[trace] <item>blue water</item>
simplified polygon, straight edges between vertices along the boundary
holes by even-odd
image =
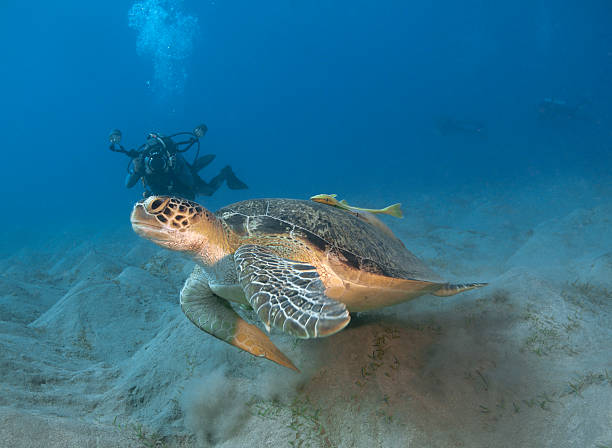
[[[248,424],[236,440],[267,440],[266,427],[277,442],[296,428],[302,398],[322,412],[330,440],[313,446],[396,446],[405,439],[413,446],[528,446],[611,447],[610,416],[612,257],[609,228],[612,212],[612,3],[608,0],[426,1],[298,0],[182,0],[32,1],[0,0],[0,119],[3,213],[0,248],[0,444],[32,433],[44,447],[55,429],[80,447],[94,425],[123,437],[129,421],[171,436],[193,433],[198,440],[233,440],[232,421]],[[125,188],[127,156],[108,150],[108,132],[119,127],[126,149],[140,146],[150,130],[168,134],[191,130],[202,122],[209,126],[200,154],[215,153],[217,159],[200,173],[208,181],[229,163],[249,190],[221,190],[198,201],[211,209],[256,196],[306,198],[319,193],[335,193],[356,205],[376,208],[402,201],[405,219],[382,218],[409,249],[452,282],[490,281],[490,287],[447,300],[427,298],[355,318],[347,330],[323,341],[296,341],[273,336],[306,373],[299,380],[267,361],[250,357],[194,329],[180,313],[176,296],[191,265],[135,237],[128,219],[134,202],[142,197],[142,187]],[[402,336],[390,350],[401,369],[365,378],[372,343],[391,327]],[[275,414],[276,385],[289,404]],[[195,396],[196,411],[178,402],[183,393]],[[397,409],[394,422],[379,409]],[[30,413],[49,422],[33,426]],[[19,418],[3,419],[9,407]],[[320,440],[322,433],[318,423],[311,432]],[[272,406],[262,417],[260,403]]]
[[[305,196],[321,192],[343,193],[396,191],[400,197],[419,191],[474,186],[516,178],[577,175],[604,181],[612,159],[612,33],[609,26],[612,9],[608,1],[428,2],[385,1],[289,2],[141,0],[98,2],[21,2],[5,0],[0,7],[2,109],[0,119],[3,142],[3,191],[11,201],[29,200],[27,219],[10,219],[4,227],[11,232],[16,229],[32,236],[68,224],[92,220],[120,225],[140,191],[124,189],[125,157],[107,150],[107,134],[113,127],[122,129],[126,146],[139,146],[150,129],[169,134],[206,122],[210,130],[203,142],[203,152],[217,153],[217,162],[202,173],[208,179],[228,162],[252,188],[246,192],[221,191],[209,201],[215,205],[254,196]],[[548,97],[584,105],[580,119],[541,123],[538,119],[538,103]],[[485,123],[485,138],[460,135],[442,137],[434,125],[439,115]]]

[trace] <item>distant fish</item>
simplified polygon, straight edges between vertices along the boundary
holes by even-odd
[[[369,209],[352,206],[348,204],[346,200],[337,201],[336,194],[318,194],[309,198],[313,201],[322,203],[344,209],[356,212],[359,211],[375,214],[387,214],[399,218],[403,218],[403,213],[401,209],[401,204],[397,203],[381,209]]]

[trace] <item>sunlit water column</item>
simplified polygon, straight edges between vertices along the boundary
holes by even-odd
[[[198,18],[193,16],[187,15],[182,11],[182,0],[145,0],[134,3],[129,12],[129,26],[138,32],[137,45],[137,50],[140,55],[152,59],[153,65],[153,78],[150,85],[154,92],[162,96],[179,94],[183,91],[187,76],[186,61],[192,53],[194,40],[199,31]]]

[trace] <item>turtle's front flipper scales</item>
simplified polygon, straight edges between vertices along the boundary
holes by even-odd
[[[227,302],[214,294],[209,287],[204,273],[199,266],[196,266],[193,273],[187,280],[180,294],[180,300],[182,311],[197,327],[221,340],[229,343],[258,357],[264,357],[283,366],[299,371],[293,364],[272,342],[266,334],[257,327],[246,322],[235,312]]]
[[[312,338],[332,335],[345,327],[350,322],[350,315],[344,304],[325,296],[325,288],[314,266],[306,263],[291,260],[278,256],[269,248],[256,245],[243,245],[235,252],[234,256],[238,277],[247,299],[267,328],[273,327],[300,338]]]

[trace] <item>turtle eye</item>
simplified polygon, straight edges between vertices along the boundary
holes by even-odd
[[[148,213],[154,214],[162,212],[165,207],[169,201],[169,198],[161,197],[152,197],[145,201],[145,208]]]

